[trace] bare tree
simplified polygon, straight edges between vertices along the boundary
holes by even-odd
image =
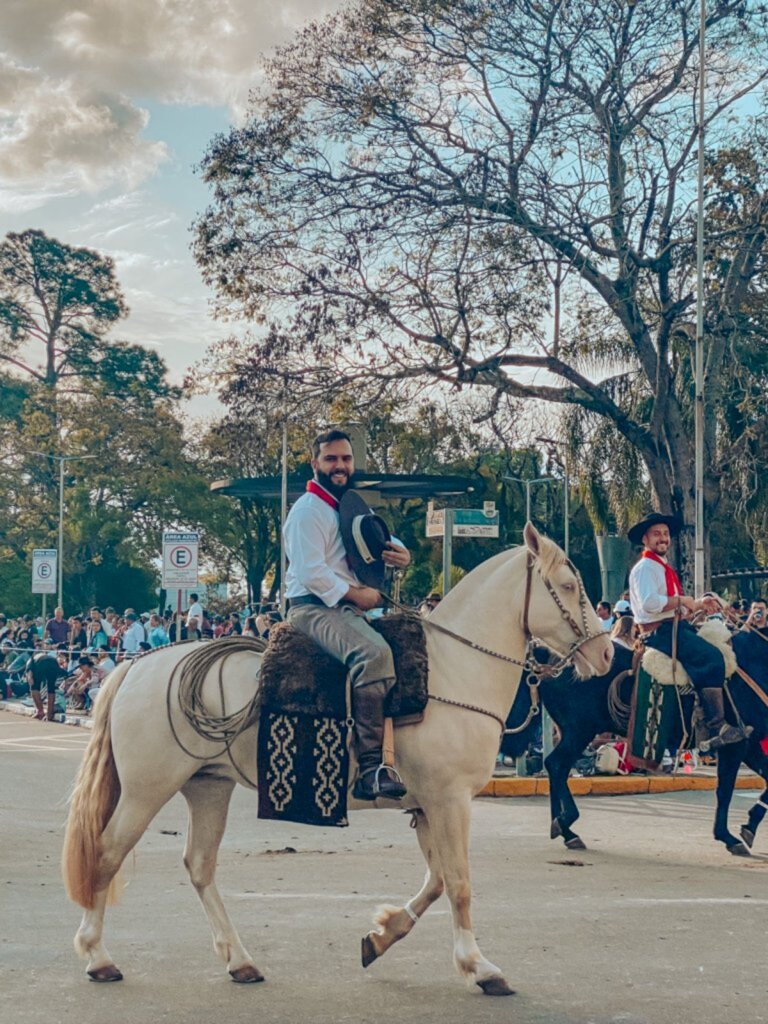
[[[288,358],[343,379],[429,378],[578,409],[607,421],[639,453],[660,504],[693,522],[694,496],[691,394],[697,66],[699,0],[499,0],[362,0],[350,11],[307,29],[268,64],[268,90],[256,99],[247,125],[213,141],[202,168],[215,199],[197,225],[196,255],[207,281],[217,288],[221,312],[267,322],[266,337],[253,356],[257,366],[273,370]],[[751,195],[730,190],[720,155],[728,148],[766,148],[757,128],[735,116],[768,77],[765,55],[768,25],[762,4],[718,0],[707,18],[707,134],[710,150],[706,373],[708,386],[705,499],[708,517],[718,508],[722,474],[740,440],[719,433],[735,348],[766,343],[761,287],[768,216],[766,171],[755,173]],[[569,307],[553,340],[544,327],[552,285]]]

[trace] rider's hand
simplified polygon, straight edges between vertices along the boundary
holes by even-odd
[[[390,541],[387,544],[387,549],[382,552],[382,560],[387,566],[391,566],[397,568],[405,568],[411,563],[411,556],[407,549],[403,546]]]
[[[374,588],[362,586],[360,587],[350,587],[345,597],[346,600],[353,604],[362,611],[369,611],[379,606],[382,600],[381,594]]]

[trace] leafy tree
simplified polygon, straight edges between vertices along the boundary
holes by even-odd
[[[19,234],[9,233],[0,245],[0,361],[24,380],[69,393],[87,391],[90,382],[96,382],[107,393],[128,397],[172,395],[179,393],[168,385],[165,366],[160,356],[142,346],[110,339],[107,333],[128,313],[110,258],[89,249],[70,247],[34,229]]]
[[[264,371],[277,368],[291,356],[339,380],[428,378],[571,408],[606,421],[638,454],[660,504],[694,521],[694,493],[691,376],[695,292],[693,215],[697,150],[698,0],[571,0],[567,2],[447,0],[362,0],[346,12],[307,29],[267,66],[268,89],[257,99],[248,123],[213,141],[202,168],[215,198],[197,226],[196,255],[207,281],[218,290],[221,311],[269,321],[267,336],[253,356]],[[726,153],[765,148],[759,128],[737,123],[737,105],[768,78],[765,62],[750,59],[767,47],[764,5],[720,0],[707,11],[708,265],[706,291],[706,519],[716,513],[724,476],[745,444],[745,431],[725,434],[733,353],[754,353],[765,341],[765,323],[756,316],[768,220],[765,160],[757,159],[743,188],[731,189]],[[553,287],[569,308],[553,341],[545,338],[540,325]]]
[[[83,454],[89,458],[64,462],[64,576],[67,607],[82,607],[100,600],[111,585],[115,591],[106,603],[118,603],[131,587],[137,587],[133,600],[125,603],[146,605],[158,578],[155,562],[159,554],[161,530],[203,521],[210,497],[207,478],[202,477],[186,454],[182,425],[166,398],[148,405],[146,397],[135,401],[107,395],[98,389],[74,398],[55,399],[48,394],[47,401],[56,402],[58,421],[54,424],[45,406],[46,394],[25,401],[18,423],[8,424],[0,439],[0,499],[6,512],[0,524],[0,579],[13,579],[23,565],[27,580],[32,547],[57,547],[59,478],[59,463],[47,454],[57,454],[63,433],[67,456]]]
[[[10,233],[0,247],[0,360],[38,381],[53,387],[62,377],[72,375],[78,365],[89,364],[89,348],[102,344],[107,331],[128,312],[116,279],[112,260],[88,249],[71,247],[47,236],[40,230],[28,230],[20,234]]]

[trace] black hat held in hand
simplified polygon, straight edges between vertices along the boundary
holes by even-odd
[[[353,490],[347,490],[341,498],[339,508],[341,535],[351,568],[363,584],[381,590],[385,577],[386,567],[381,557],[391,539],[391,535],[386,523],[380,516],[374,514],[360,494]]]

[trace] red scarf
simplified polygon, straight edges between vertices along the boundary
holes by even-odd
[[[667,592],[667,596],[681,595],[684,593],[681,582],[675,570],[664,560],[653,552],[648,550],[644,550],[641,557],[650,559],[661,565],[664,569]]]
[[[335,510],[339,511],[339,501],[324,488],[316,480],[308,480],[306,487],[306,491],[315,495]]]

